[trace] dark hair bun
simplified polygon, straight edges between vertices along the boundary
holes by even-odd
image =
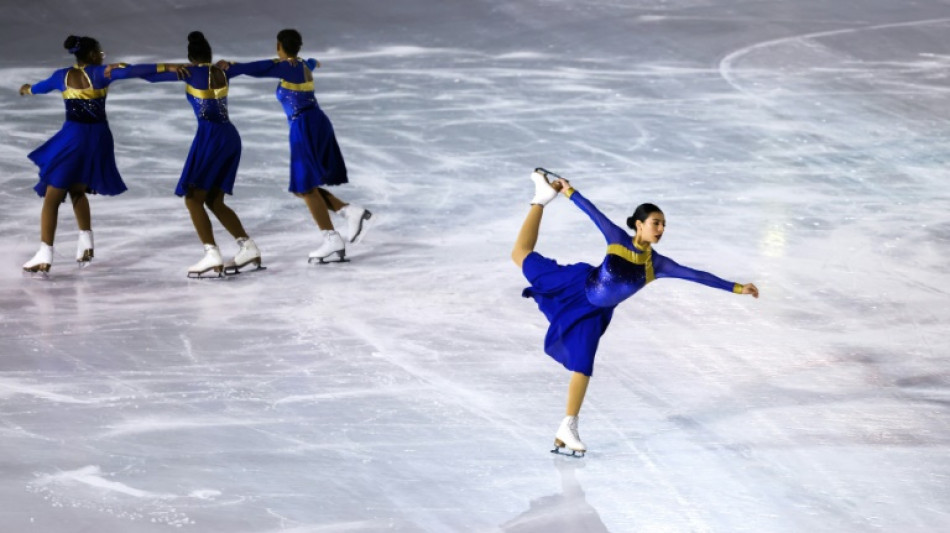
[[[73,35],[68,36],[63,45],[65,49],[70,50],[78,46],[80,42],[80,37]]]
[[[208,42],[202,32],[198,31],[193,31],[188,34],[188,43],[197,43]]]
[[[634,216],[629,216],[626,221],[627,227],[631,229],[635,229],[636,228],[635,223],[636,220]]]

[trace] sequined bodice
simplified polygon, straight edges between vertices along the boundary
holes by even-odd
[[[311,85],[311,90],[301,90],[286,88],[287,83],[282,83],[277,86],[276,95],[277,99],[282,105],[287,116],[288,120],[293,120],[302,113],[312,109],[319,108]]]
[[[228,93],[228,86],[217,88],[211,88],[211,65],[198,65],[189,67],[189,76],[184,80],[187,84],[186,90],[188,102],[192,105],[196,118],[200,121],[205,121],[217,123],[225,123],[229,122],[227,97]]]
[[[89,99],[77,98],[64,98],[66,116],[66,120],[75,122],[88,123],[98,123],[107,121],[106,108],[106,97],[103,95],[102,97]]]
[[[589,301],[595,305],[602,307],[611,307],[619,304],[643,288],[648,282],[645,265],[635,264],[616,255],[608,254],[600,266],[591,271],[586,281],[585,289]]]

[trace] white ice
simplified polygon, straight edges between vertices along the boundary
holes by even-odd
[[[612,1],[608,0],[194,1],[6,1],[0,19],[0,246],[0,531],[134,533],[170,530],[243,533],[355,531],[659,532],[950,531],[950,299],[950,189],[947,184],[950,59],[950,8],[940,0]],[[304,260],[320,239],[303,203],[287,192],[287,126],[269,80],[235,79],[230,110],[245,145],[233,206],[263,251],[268,270],[223,281],[188,281],[184,270],[202,254],[182,201],[172,194],[196,124],[180,84],[114,83],[108,105],[119,167],[131,190],[117,198],[92,197],[97,259],[84,271],[72,264],[77,230],[68,203],[61,208],[55,262],[48,281],[23,278],[19,267],[37,249],[40,201],[32,190],[37,171],[26,156],[59,128],[64,116],[59,95],[20,98],[15,90],[71,63],[60,44],[70,32],[98,37],[112,61],[184,61],[187,32],[203,29],[220,59],[272,58],[276,32],[287,26],[302,30],[305,56],[318,57],[317,96],[336,127],[352,182],[333,191],[376,212],[379,220],[345,265],[312,266]],[[579,429],[591,452],[581,461],[547,453],[563,411],[568,373],[541,352],[545,318],[519,293],[526,283],[508,254],[533,192],[528,174],[537,165],[560,172],[617,222],[644,200],[661,205],[670,224],[659,250],[681,263],[761,287],[758,301],[680,281],[659,280],[619,307],[603,341]],[[605,248],[598,230],[563,198],[546,209],[538,250],[563,262],[600,262]],[[234,242],[216,225],[225,255],[235,252]]]

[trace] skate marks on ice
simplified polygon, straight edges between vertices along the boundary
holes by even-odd
[[[177,527],[194,526],[195,522],[185,513],[176,509],[177,505],[186,500],[202,500],[213,501],[221,493],[212,489],[197,489],[184,496],[165,493],[158,493],[135,488],[124,483],[109,479],[115,474],[103,473],[98,466],[86,466],[75,470],[36,475],[36,479],[27,485],[27,491],[42,497],[52,508],[71,508],[97,512],[133,522],[142,522]]]

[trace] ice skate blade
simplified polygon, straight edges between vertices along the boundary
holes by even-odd
[[[188,272],[187,278],[191,279],[216,279],[224,277],[224,271],[223,267],[213,267],[213,268],[200,272]]]
[[[551,453],[567,457],[571,457],[579,459],[584,457],[587,451],[577,451],[562,447],[556,447],[549,452]]]
[[[554,446],[555,448],[551,450],[551,453],[567,456],[568,457],[583,458],[586,453],[586,450],[574,450],[566,447],[565,443],[559,439],[555,439]]]
[[[372,212],[364,209],[364,212],[360,220],[359,226],[354,236],[349,239],[349,243],[360,243],[365,235],[366,231],[370,225],[369,221],[373,216]]]
[[[77,263],[89,263],[94,256],[94,252],[93,249],[87,249],[83,251],[82,256],[77,257]]]
[[[316,257],[312,257],[308,258],[308,264],[320,264],[343,263],[351,261],[340,253],[336,252],[330,256],[320,258]],[[336,255],[337,259],[331,259]]]
[[[250,273],[262,270],[266,270],[267,267],[263,266],[258,262],[253,261],[240,266],[234,265],[225,265],[223,272],[225,276],[231,276],[243,273]],[[241,270],[249,266],[254,267],[243,270]]]
[[[35,270],[23,269],[22,273],[23,277],[28,279],[49,280],[49,267],[47,266],[46,270]]]
[[[51,268],[51,264],[41,263],[42,264],[35,265],[31,267],[24,267],[22,271],[26,274],[36,274],[38,273],[47,274]]]
[[[562,178],[562,176],[543,168],[537,167],[534,171],[542,175],[550,181],[553,177],[554,180]]]

